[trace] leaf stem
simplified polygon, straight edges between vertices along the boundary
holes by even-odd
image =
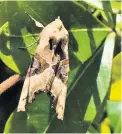
[[[21,77],[19,74],[14,74],[16,75],[13,75],[4,81],[0,84],[0,95],[4,92],[9,88],[19,81]]]

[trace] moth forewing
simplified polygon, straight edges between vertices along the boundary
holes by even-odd
[[[55,79],[54,79],[51,89],[51,93],[52,93],[54,97],[54,101],[53,101],[55,109],[56,109],[57,117],[59,119],[63,120],[65,105],[66,98],[67,88],[68,79],[69,65],[68,47],[68,40],[65,40],[62,45],[63,47],[63,53],[64,55],[63,60],[61,60],[57,70]]]
[[[34,56],[32,64],[29,68],[24,83],[18,106],[17,111],[25,111],[25,107],[27,102],[27,100],[30,104],[35,97],[35,93],[38,93],[39,91],[46,92],[50,92],[54,99],[53,102],[55,106],[56,112],[59,115],[57,116],[59,119],[63,119],[64,111],[65,107],[65,103],[67,88],[68,75],[69,65],[67,61],[68,61],[68,33],[64,26],[62,22],[59,18],[49,24],[44,28],[40,34],[40,38],[39,43]]]

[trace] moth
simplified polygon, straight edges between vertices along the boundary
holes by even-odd
[[[69,65],[68,46],[68,42],[69,38],[68,33],[59,17],[45,27],[43,29],[40,34],[39,39],[38,45],[33,58],[32,63],[29,67],[27,73],[22,90],[19,102],[17,109],[18,113],[20,111],[26,111],[26,107],[27,103],[32,103],[33,99],[35,98],[35,94],[40,92],[45,92],[49,93],[52,99],[52,103],[57,115],[57,118],[63,120],[65,105],[67,90],[68,79]]]

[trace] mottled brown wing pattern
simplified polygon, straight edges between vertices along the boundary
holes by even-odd
[[[53,96],[53,105],[56,111],[58,119],[63,119],[64,114],[65,104],[67,89],[68,76],[69,66],[68,46],[68,33],[64,26],[62,22],[58,17],[57,19],[49,24],[44,28],[40,34],[40,36],[39,43],[34,56],[33,59],[32,63],[29,67],[24,83],[18,106],[17,111],[26,111],[25,107],[27,102],[32,103],[32,101],[35,97],[35,94],[39,92],[39,91],[44,92],[50,92],[51,96]]]

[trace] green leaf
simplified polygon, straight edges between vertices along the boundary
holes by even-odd
[[[58,120],[55,115],[53,110],[50,109],[50,105],[49,100],[46,95],[42,94],[37,96],[36,100],[30,105],[29,103],[28,107],[28,110],[26,114],[26,119],[24,114],[23,112],[23,116],[16,112],[16,111],[11,115],[6,124],[4,132],[6,133],[19,132],[23,132],[44,133],[48,132],[49,133],[53,132],[54,133],[67,133],[80,132],[85,133],[94,119],[101,107],[107,94],[110,82],[111,70],[112,62],[114,47],[115,39],[115,35],[114,33],[110,33],[107,38],[105,42],[105,46],[103,51],[103,47],[100,47],[97,51],[94,56],[85,63],[83,64],[79,61],[78,61],[76,57],[72,57],[70,65],[72,69],[71,70],[69,74],[69,85],[67,98],[65,111],[64,120],[62,121]],[[21,126],[21,122],[22,123],[26,125],[21,129],[17,129]]]
[[[82,0],[85,2],[89,5],[94,6],[92,7],[96,8],[109,12],[114,13],[112,12],[117,13],[121,13],[121,1],[104,1],[100,0],[102,1],[96,0],[97,1],[93,0]]]
[[[122,52],[121,52],[115,56],[113,60],[112,67],[112,81],[113,83],[119,80],[121,80],[121,62]]]
[[[101,21],[109,27],[113,29],[115,28],[116,22],[116,15],[111,13],[112,12],[107,12],[101,11],[101,15],[103,16],[104,20]]]
[[[25,74],[27,69],[27,66],[29,66],[31,58],[31,55],[27,52],[29,51],[23,51],[19,49],[19,47],[24,46],[28,46],[28,44],[30,44],[35,41],[34,35],[30,34],[21,36],[17,35],[10,35],[8,27],[9,23],[8,22],[4,24],[0,29],[0,56],[4,63],[10,68],[16,72],[21,74]],[[17,31],[17,27],[16,30],[14,31]]]
[[[114,29],[116,24],[116,14],[114,13],[110,10],[111,8],[108,6],[110,5],[109,2],[107,2],[101,1],[101,2],[99,1],[91,1],[93,0],[89,1],[88,0],[88,4],[87,4],[87,0],[83,0],[85,1],[80,1],[77,3],[83,4],[81,3],[86,4],[85,7],[87,8],[88,12],[89,10],[88,6],[89,8],[90,6],[92,11],[90,11],[91,12],[94,14],[92,15],[100,21],[100,22],[109,27],[112,29]],[[104,8],[103,10],[102,10],[98,8],[100,4],[102,3]],[[97,5],[98,7],[96,7],[92,6],[93,5],[95,4],[95,6]],[[109,9],[110,11],[107,10]]]
[[[74,52],[73,52],[76,57],[82,62],[85,62],[95,51],[101,43],[102,42],[104,37],[107,35],[105,35],[106,29],[108,32],[108,29],[102,28],[104,29],[100,28],[101,29],[97,28],[96,29],[88,30],[90,29],[85,29],[71,30],[71,35],[74,35],[72,36],[71,37],[71,49],[74,49]],[[75,40],[78,43],[76,44],[80,44],[78,46],[74,45]]]
[[[121,37],[122,29],[121,31],[122,27],[122,22],[121,24],[122,20],[122,14],[117,14],[116,19],[116,25],[115,29],[116,27],[116,31],[118,35],[119,37],[120,35],[120,39]]]
[[[20,47],[25,47],[36,41],[41,30],[36,28],[34,24],[27,14],[24,13],[26,12],[29,14],[35,19],[39,21],[45,26],[59,16],[60,16],[65,26],[69,32],[70,37],[69,48],[71,52],[72,53],[77,57],[79,61],[84,62],[90,58],[94,53],[99,46],[110,30],[108,27],[106,27],[96,19],[81,5],[76,2],[66,1],[59,2],[53,1],[43,2],[45,1],[38,1],[34,2],[30,1],[19,1],[9,2],[5,1],[0,4],[0,9],[1,7],[2,11],[0,14],[0,20],[4,20],[4,24],[3,26],[1,22],[2,27],[0,29],[0,56],[3,62],[14,71],[23,75],[25,75],[28,67],[31,60],[31,54],[29,53],[34,53],[36,46],[31,50],[25,51],[18,49]]]
[[[86,134],[93,133],[98,133],[98,130],[95,129],[93,125],[90,125],[86,133]]]
[[[116,133],[121,133],[121,121],[122,123],[121,116],[121,101],[119,102],[120,101],[116,102],[118,101],[112,101],[108,100],[107,103],[107,110],[108,118],[110,119],[110,123],[115,134]]]
[[[110,95],[110,100],[107,101],[107,111],[108,117],[110,121],[110,125],[112,126],[112,131],[113,129],[114,133],[121,133],[121,121],[122,123],[121,114],[121,58],[122,52],[121,52],[115,56],[113,60],[112,69],[112,83]]]

